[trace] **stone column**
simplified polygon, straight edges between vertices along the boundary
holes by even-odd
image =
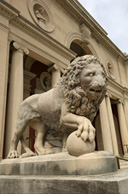
[[[104,150],[107,151],[114,153],[113,152],[112,141],[109,122],[108,116],[106,103],[105,98],[104,98],[100,106],[100,115],[101,127],[103,140]]]
[[[111,106],[110,99],[109,95],[107,93],[106,100],[107,107],[108,113],[108,115],[110,127],[112,140],[113,146],[113,150],[115,155],[119,155],[119,152],[118,147],[116,134],[115,130],[115,126],[113,116],[112,110]]]
[[[47,70],[50,72],[52,72],[52,87],[54,87],[54,86],[59,80],[61,76],[61,71],[59,67],[55,64]]]
[[[26,70],[24,70],[24,96],[23,94],[24,99],[25,99],[30,96],[31,88],[31,84],[30,83],[32,79],[36,77],[36,74],[33,73]]]
[[[120,128],[120,130],[122,142],[124,153],[124,155],[128,155],[128,131],[126,123],[124,111],[123,107],[123,103],[120,99],[117,105],[118,111],[119,122]]]
[[[125,99],[124,104],[124,108],[125,116],[127,127],[128,129],[128,99]]]
[[[3,152],[4,138],[5,124],[5,120],[6,104],[7,92],[8,74],[9,53],[10,41],[8,40],[8,36],[9,28],[5,26],[2,24],[0,24],[0,160],[3,156]],[[1,22],[2,22],[2,20],[4,24],[4,19],[3,17],[3,21],[1,18]]]
[[[6,157],[9,151],[11,141],[13,134],[16,129],[16,123],[18,112],[20,105],[23,100],[23,63],[23,59],[24,53],[27,54],[28,54],[28,50],[19,46],[15,41],[13,44],[15,50],[14,50],[12,54],[12,58],[10,70],[9,90],[8,101],[7,118],[6,138],[6,146],[5,155]]]

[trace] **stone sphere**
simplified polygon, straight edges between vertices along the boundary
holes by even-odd
[[[72,133],[68,136],[67,141],[67,145],[66,143],[67,150],[69,154],[75,156],[79,156],[85,154],[90,153],[95,151],[95,141],[91,142],[88,141],[84,142],[81,137],[77,137],[76,135],[76,131]]]

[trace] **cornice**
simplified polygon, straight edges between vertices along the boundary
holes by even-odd
[[[59,4],[71,15],[78,21],[81,23],[79,24],[86,23],[87,26],[91,27],[91,29],[95,29],[98,28],[98,30],[99,30],[101,34],[107,35],[107,33],[97,22],[89,13],[78,1],[79,0],[56,0],[58,3]]]
[[[124,87],[118,83],[114,80],[108,77],[107,76],[108,80],[108,87],[110,85],[113,87],[111,88],[116,88],[117,91],[120,91],[121,94],[127,94],[128,96],[128,88]]]
[[[58,50],[58,53],[60,53],[65,56],[66,56],[66,58],[70,60],[74,58],[76,54],[72,51],[54,39],[41,29],[37,27],[22,16],[21,16],[19,11],[9,4],[3,0],[1,0],[0,3],[0,14],[2,15],[9,20],[12,25],[17,27],[26,33],[29,34],[47,45],[51,48],[54,49]]]
[[[95,38],[104,45],[108,47],[109,49],[117,55],[121,55],[119,56],[124,60],[125,60],[125,56],[123,52],[110,40],[107,33],[98,23],[89,13],[78,1],[79,0],[56,0],[61,6],[81,24],[83,23],[89,27],[92,32],[92,36]]]
[[[113,52],[117,55],[118,55],[124,60],[128,60],[128,56],[127,56],[111,41],[108,37],[106,32],[97,22],[89,13],[78,1],[79,0],[56,0],[58,3],[59,4],[81,24],[85,23],[90,29],[92,33],[92,37],[93,36],[100,42],[104,45],[108,47]],[[14,26],[14,22],[18,23],[16,25],[20,27],[21,25],[23,28],[23,30],[25,30],[30,33],[33,34],[38,37],[41,36],[38,34],[42,34],[41,39],[44,34],[43,30],[38,29],[37,27],[33,25],[20,15],[20,12],[8,3],[3,0],[1,0],[0,3],[0,14],[2,15],[12,22]],[[60,47],[64,49],[64,51],[66,51],[66,47],[65,47],[58,42],[47,35],[48,39],[52,42],[56,43],[55,45]],[[73,52],[71,53],[71,52],[68,48],[67,53],[69,53],[68,55],[74,55],[75,56]],[[26,23],[27,25],[24,24]]]
[[[15,26],[20,29],[24,32],[30,35],[38,40],[44,44],[55,50],[55,47],[59,54],[61,51],[61,54],[66,56],[66,58],[70,60],[74,58],[76,54],[72,51],[54,39],[49,35],[41,29],[37,27],[33,24],[24,18],[24,17],[20,15],[17,17],[12,19],[10,22],[13,26]]]
[[[18,16],[20,12],[12,6],[3,0],[1,0],[0,3],[0,14],[2,15],[9,20],[10,20]]]
[[[128,54],[126,55],[125,56],[125,61],[128,61]]]

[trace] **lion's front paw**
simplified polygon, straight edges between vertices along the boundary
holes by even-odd
[[[95,132],[96,131],[92,130],[88,132],[87,131],[83,131],[81,135],[81,138],[85,141],[90,140],[88,141],[93,142],[95,138]]]
[[[84,119],[80,125],[79,126],[77,131],[76,132],[77,137],[78,137],[82,136],[80,137],[85,141],[89,140],[91,143],[95,138],[95,129],[92,125],[90,121],[91,120],[89,120],[85,118]]]
[[[19,158],[19,155],[17,151],[15,150],[11,150],[13,151],[10,151],[7,157],[8,159]]]

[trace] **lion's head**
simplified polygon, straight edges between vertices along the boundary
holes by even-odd
[[[105,69],[98,59],[92,55],[86,55],[81,57],[77,57],[70,65],[67,69],[62,78],[60,82],[64,87],[64,94],[70,111],[75,114],[82,115],[88,117],[92,121],[98,109],[99,105],[104,97],[106,92],[107,81]]]

